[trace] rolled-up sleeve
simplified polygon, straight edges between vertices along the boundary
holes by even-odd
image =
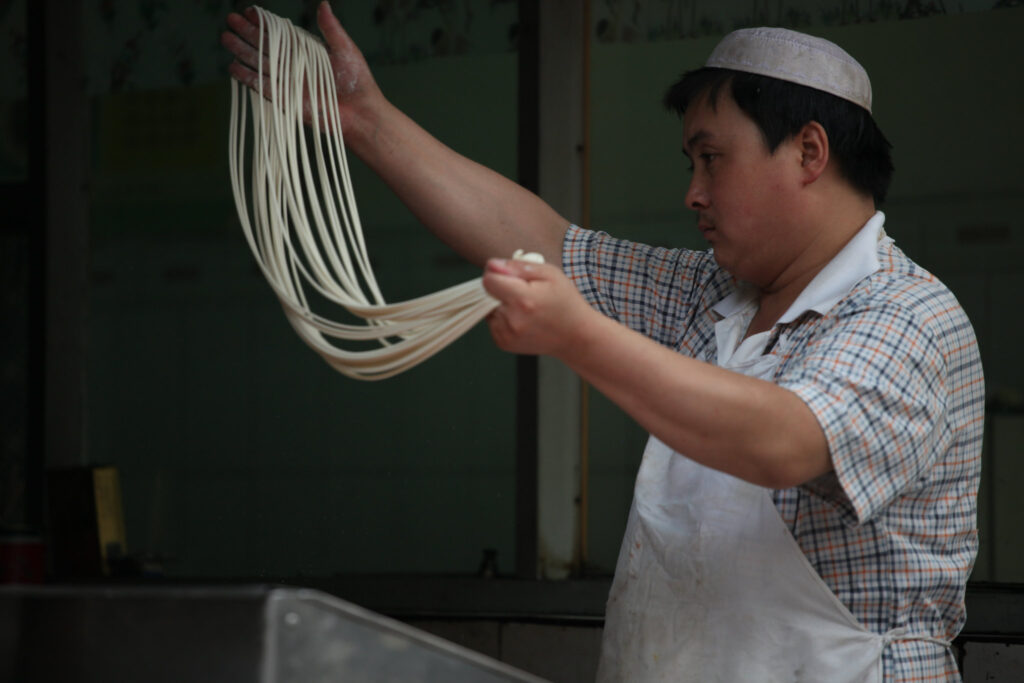
[[[697,311],[708,307],[705,297],[714,302],[724,297],[733,280],[715,267],[713,257],[707,252],[656,247],[614,238],[603,232],[594,232],[571,225],[563,242],[562,267],[586,300],[599,311],[625,325],[663,344],[672,345],[676,343],[681,329],[690,324]]]
[[[817,418],[825,434],[834,471],[804,485],[806,489],[837,504],[848,523],[859,524],[868,521],[897,498],[913,490],[953,439],[947,416],[947,365],[940,340],[941,328],[920,312],[889,303],[878,307],[841,312],[829,323],[830,329],[808,345],[799,364],[779,378],[778,383],[800,396]]]

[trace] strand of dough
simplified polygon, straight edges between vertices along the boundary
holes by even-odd
[[[354,197],[336,103],[335,80],[326,49],[316,38],[287,20],[256,7],[260,22],[259,53],[267,56],[258,69],[258,88],[247,93],[245,87],[233,80],[229,134],[229,164],[234,199],[245,237],[262,273],[281,302],[287,318],[299,337],[340,373],[358,380],[386,379],[419,364],[461,336],[494,309],[499,303],[485,292],[480,278],[401,303],[385,303],[371,268]],[[361,320],[361,324],[343,323],[313,312],[309,300],[310,290]],[[243,182],[246,168],[246,132],[251,120],[251,154],[248,190]],[[540,255],[516,253],[513,257],[542,262]],[[305,97],[312,120],[307,127],[302,115]],[[347,348],[331,341],[360,343],[362,348]]]

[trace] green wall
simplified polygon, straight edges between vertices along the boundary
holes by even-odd
[[[227,80],[213,85],[96,95],[94,108],[88,356],[87,454],[89,462],[118,464],[122,472],[130,550],[164,556],[167,573],[182,576],[320,576],[349,572],[473,573],[485,548],[497,548],[500,569],[514,568],[514,359],[494,349],[482,327],[409,374],[376,385],[354,382],[334,373],[295,337],[247,251],[229,195],[227,168]],[[1016,167],[1024,149],[1017,127],[1024,105],[1020,88],[1024,8],[811,29],[849,49],[873,75],[876,117],[893,144],[897,175],[887,204],[888,230],[908,252],[950,284],[977,326],[991,394],[1003,405],[1019,406],[1024,392],[1024,365],[1016,351],[1024,234],[1024,181]],[[682,71],[701,64],[718,36],[684,40],[594,44],[592,71],[592,223],[615,234],[661,244],[702,247],[683,199],[687,180],[677,119],[659,106],[662,92]],[[463,153],[514,177],[516,149],[516,57],[506,52],[445,57],[374,68],[385,92],[424,126]],[[388,299],[401,301],[478,275],[427,234],[379,181],[353,160],[354,184],[374,266]],[[589,573],[609,573],[615,561],[645,434],[599,395],[591,395]],[[983,502],[983,543],[994,533],[989,513],[1012,499],[1017,482],[987,482]],[[986,473],[1021,450],[1010,431],[986,457]],[[975,578],[1024,579],[996,566],[984,549]]]
[[[327,576],[341,572],[474,573],[485,548],[497,548],[500,567],[514,568],[514,358],[493,348],[485,328],[479,327],[427,363],[387,382],[361,383],[333,372],[295,336],[247,248],[231,203],[227,166],[228,82],[219,85],[99,97],[95,107],[95,175],[90,219],[92,238],[88,365],[88,455],[90,462],[114,463],[121,469],[129,549],[166,557],[165,571],[180,576]],[[383,89],[401,107],[450,144],[506,174],[515,173],[515,56],[505,54],[430,60],[401,67],[380,67],[375,71]],[[354,185],[374,267],[386,298],[399,302],[479,275],[426,233],[367,169],[353,161]]]

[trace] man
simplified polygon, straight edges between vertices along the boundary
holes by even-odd
[[[665,102],[683,116],[683,151],[694,163],[686,200],[712,249],[708,252],[656,249],[570,226],[538,197],[443,146],[387,102],[355,47],[324,3],[317,17],[331,54],[347,145],[387,182],[425,225],[469,259],[485,265],[484,285],[502,304],[488,320],[496,344],[509,351],[557,356],[651,431],[609,600],[599,678],[611,681],[865,681],[958,680],[950,643],[964,623],[963,589],[976,551],[975,517],[983,411],[983,380],[973,331],[955,299],[941,283],[906,257],[885,234],[876,204],[884,198],[892,168],[887,143],[871,119],[871,86],[861,66],[832,43],[790,31],[757,28],[735,32],[720,42],[704,68],[686,75],[669,91]],[[223,43],[237,56],[231,75],[253,87],[258,35],[251,16],[231,15]],[[543,254],[547,265],[494,258],[521,248]]]

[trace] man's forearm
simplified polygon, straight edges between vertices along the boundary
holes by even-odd
[[[667,445],[704,465],[769,488],[788,488],[805,482],[832,469],[825,436],[813,413],[796,394],[769,382],[744,376],[676,353],[611,320],[597,314],[584,326],[572,351],[563,358],[566,363]]]
[[[394,106],[381,99],[370,109],[352,118],[345,140],[349,148],[380,176],[423,224],[468,260],[482,266],[488,257],[510,256],[517,248],[541,253],[548,262],[560,265],[561,243],[569,223],[536,195],[501,175],[459,154],[436,139]]]

